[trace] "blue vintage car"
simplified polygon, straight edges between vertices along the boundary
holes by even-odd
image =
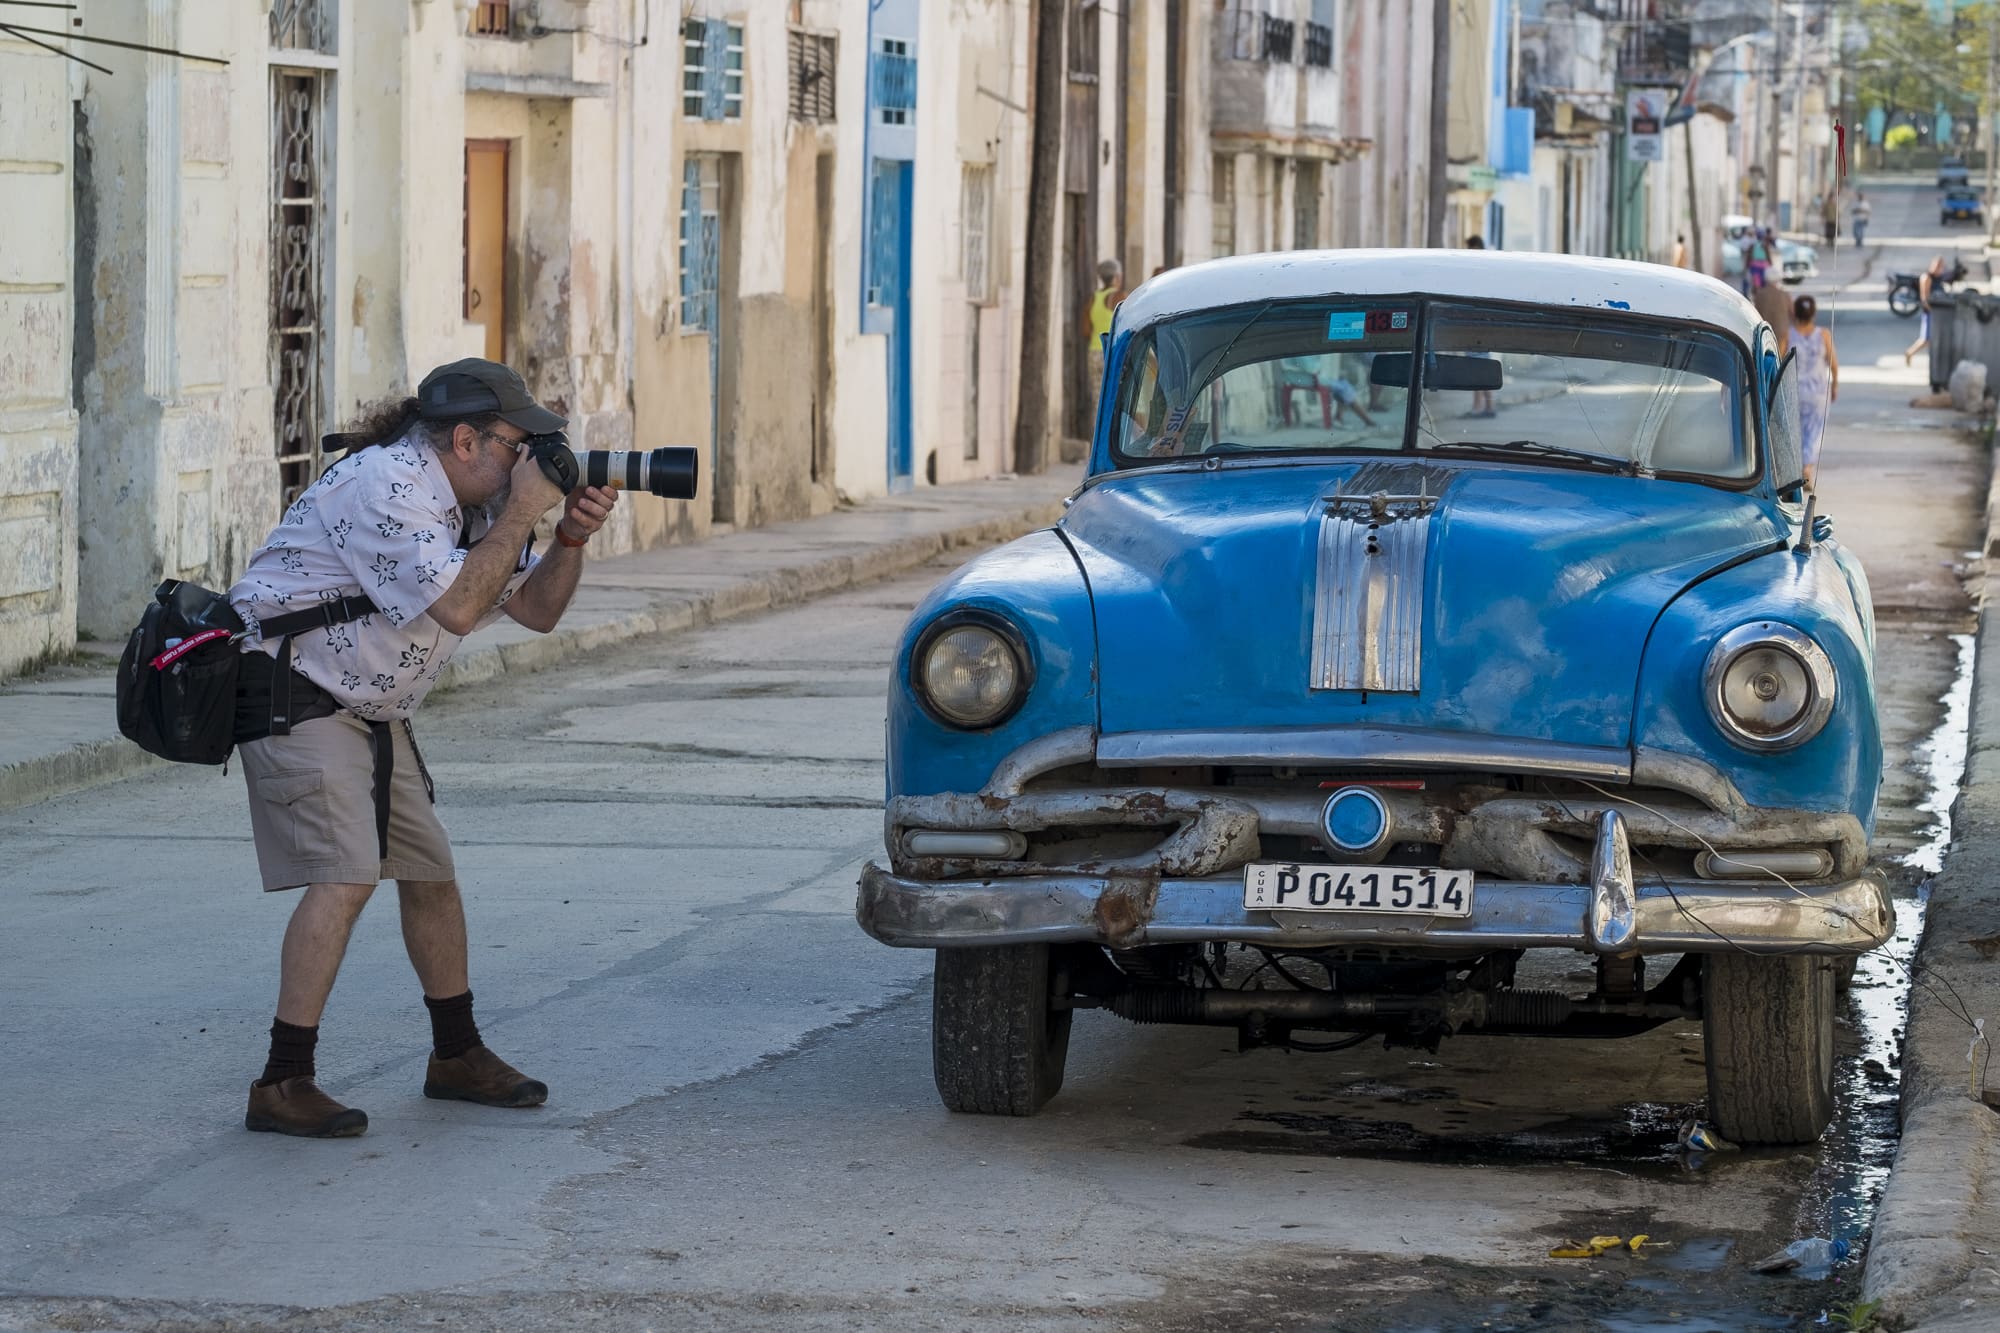
[[[1961,220],[1976,222],[1983,222],[1983,206],[1981,193],[1969,187],[1959,187],[1946,190],[1941,200],[1940,211],[1941,225]]]
[[[1341,252],[1235,257],[1155,277],[1119,308],[1088,476],[1059,523],[969,562],[926,597],[898,648],[888,699],[886,857],[864,870],[857,917],[883,943],[936,950],[933,1072],[953,1111],[1031,1115],[1059,1088],[1074,1011],[1235,1028],[1243,1042],[1322,1051],[1373,1037],[1433,1050],[1447,1034],[1627,1035],[1695,1017],[1705,1022],[1711,1118],[1738,1142],[1807,1142],[1831,1117],[1834,994],[1856,957],[1892,934],[1894,908],[1868,853],[1881,765],[1866,576],[1803,490],[1794,377],[1753,306],[1713,279],[1657,265],[1488,252]],[[1563,986],[1545,950],[1591,958],[1595,984]]]

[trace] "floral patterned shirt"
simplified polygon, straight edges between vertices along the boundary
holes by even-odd
[[[257,631],[259,614],[272,616],[363,593],[380,609],[374,614],[293,636],[293,666],[362,720],[407,719],[434,684],[462,640],[433,621],[426,610],[457,577],[470,547],[491,525],[484,509],[460,510],[440,462],[425,443],[409,437],[351,453],[327,469],[293,504],[229,593],[229,599],[251,630],[243,649],[277,654],[278,641],[265,642]],[[539,561],[524,549],[511,579],[475,628],[491,625]]]

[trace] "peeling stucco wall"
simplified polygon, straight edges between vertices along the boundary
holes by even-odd
[[[69,219],[72,182],[70,79],[62,59],[0,37],[0,194],[10,201],[0,216],[0,677],[42,656],[64,652],[74,644],[77,426],[71,400],[71,296],[74,260],[70,228],[47,225],[51,219]]]

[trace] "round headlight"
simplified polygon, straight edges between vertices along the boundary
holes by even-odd
[[[1719,728],[1735,743],[1754,750],[1781,750],[1802,744],[1822,730],[1835,701],[1836,679],[1830,658],[1812,638],[1793,627],[1772,622],[1754,622],[1731,631],[1719,640],[1708,657],[1703,680],[1708,707]]]
[[[1013,713],[1025,698],[1029,682],[1025,649],[1010,628],[986,618],[950,618],[932,627],[919,642],[913,662],[912,679],[921,700],[933,715],[948,725],[968,729],[991,728]]]

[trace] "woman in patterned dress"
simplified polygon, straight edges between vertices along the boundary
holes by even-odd
[[[1816,324],[1817,302],[1811,295],[1800,295],[1793,302],[1793,325],[1789,334],[1789,347],[1796,352],[1801,424],[1801,441],[1804,477],[1808,488],[1815,487],[1818,455],[1831,404],[1837,398],[1838,362],[1830,332]]]

